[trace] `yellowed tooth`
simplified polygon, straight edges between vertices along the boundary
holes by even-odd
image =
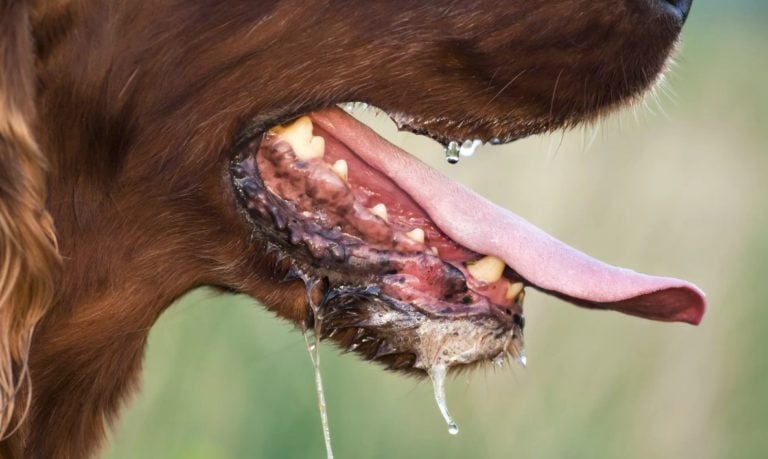
[[[281,125],[272,129],[272,132],[282,139],[287,141],[293,145],[293,142],[300,143],[309,143],[312,137],[313,129],[313,125],[311,119],[307,116],[303,116],[288,124]]]
[[[294,148],[294,152],[297,158],[301,160],[306,160],[323,157],[325,152],[325,139],[318,136],[312,137],[308,144],[296,146],[299,148]]]
[[[474,278],[480,282],[491,283],[498,281],[502,275],[505,267],[505,263],[497,257],[493,256],[486,256],[481,259],[467,265],[467,269]]]
[[[439,256],[439,252],[437,248],[433,246],[429,247],[428,246],[427,252],[434,256]]]
[[[507,300],[512,301],[516,299],[521,292],[523,292],[524,284],[520,282],[514,283],[509,283],[505,297]]]
[[[325,151],[325,140],[321,137],[312,135],[313,129],[313,125],[311,119],[307,116],[302,116],[290,124],[276,127],[272,131],[279,139],[288,143],[291,147],[298,160],[307,160],[315,158],[322,158]]]
[[[381,203],[379,203],[372,207],[370,210],[373,214],[377,216],[386,222],[388,222],[388,214],[387,209],[385,205]]]
[[[423,229],[419,228],[416,228],[404,234],[414,241],[423,244],[425,241],[425,233]]]
[[[339,159],[332,165],[332,169],[344,182],[348,182],[348,164],[344,159]]]

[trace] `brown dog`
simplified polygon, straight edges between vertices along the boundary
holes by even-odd
[[[204,0],[192,1],[0,0],[0,384],[4,457],[47,458],[87,457],[95,453],[123,398],[136,383],[149,330],[168,304],[194,287],[208,285],[252,295],[283,317],[394,369],[421,372],[437,366],[454,367],[522,353],[522,288],[532,286],[583,306],[616,310],[657,320],[699,322],[705,305],[700,291],[683,281],[645,276],[607,266],[565,246],[516,217],[443,178],[331,106],[356,100],[380,107],[404,129],[429,136],[456,150],[455,139],[503,142],[589,120],[640,97],[662,71],[690,7],[690,0],[391,1]],[[457,199],[435,199],[444,192]]]

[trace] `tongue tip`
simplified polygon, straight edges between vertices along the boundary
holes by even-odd
[[[667,322],[681,322],[696,325],[700,324],[706,311],[706,295],[694,285],[685,283],[680,285],[651,292],[611,304],[603,305],[604,307],[648,319]]]
[[[706,296],[700,289],[691,284],[684,283],[652,291],[636,294],[617,301],[600,301],[581,299],[555,292],[549,292],[567,301],[580,306],[593,309],[611,310],[646,319],[664,322],[680,322],[695,325],[700,324],[706,311]]]
[[[682,287],[687,290],[690,299],[687,305],[674,316],[673,321],[689,323],[690,324],[696,326],[700,324],[706,311],[706,295],[701,290],[694,286]]]

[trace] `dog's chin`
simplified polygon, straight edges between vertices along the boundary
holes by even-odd
[[[560,242],[520,218],[445,177],[382,138],[339,108],[327,108],[291,118],[288,122],[268,125],[239,143],[229,170],[241,212],[274,261],[275,282],[303,282],[306,287],[306,312],[303,326],[314,330],[320,338],[331,338],[344,348],[396,370],[421,372],[437,366],[455,368],[490,361],[501,362],[510,357],[525,363],[523,341],[525,288],[533,287],[584,307],[614,310],[655,320],[698,323],[704,311],[704,295],[693,285],[681,280],[643,275],[602,263]],[[500,139],[479,138],[455,143],[456,152]],[[450,138],[451,132],[443,130],[425,135]]]

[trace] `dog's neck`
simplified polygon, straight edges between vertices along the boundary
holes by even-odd
[[[8,440],[5,447],[12,457],[46,458],[50,457],[69,458],[90,457],[103,439],[106,428],[112,423],[121,404],[137,383],[143,355],[150,328],[161,312],[177,297],[193,285],[195,279],[191,272],[175,272],[152,279],[145,266],[163,266],[162,261],[145,258],[140,262],[117,266],[111,262],[116,258],[105,256],[109,247],[94,245],[90,249],[70,252],[60,284],[63,288],[56,303],[37,329],[31,349],[30,370],[33,396],[30,408],[20,430]],[[76,271],[86,265],[91,275],[82,275]],[[135,254],[141,259],[149,254],[145,252]]]

